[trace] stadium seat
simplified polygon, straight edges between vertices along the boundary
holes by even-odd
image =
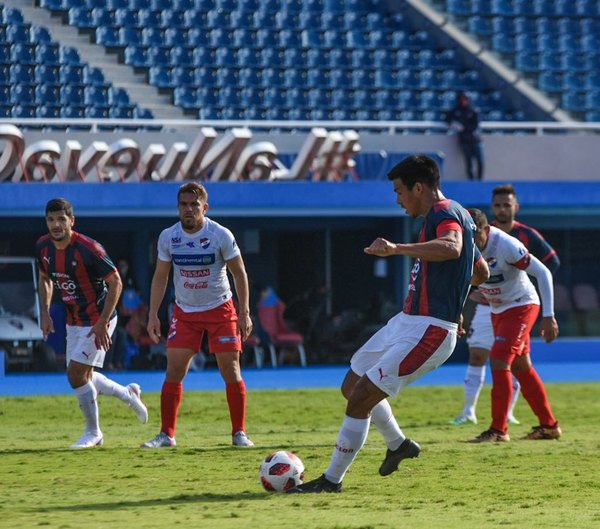
[[[583,112],[587,110],[585,96],[581,92],[575,91],[564,91],[561,96],[562,102],[562,106],[565,110],[578,113]]]
[[[288,89],[286,93],[286,106],[290,108],[304,108],[308,106],[308,92],[305,88],[293,87]]]
[[[18,104],[12,107],[12,118],[36,118],[36,106],[28,104]]]
[[[155,46],[161,46],[166,44],[166,38],[165,31],[163,28],[155,27],[142,27],[141,32],[141,44],[146,47]]]
[[[86,105],[99,107],[108,106],[109,104],[108,88],[105,87],[89,85],[84,87],[84,100]]]
[[[41,65],[56,65],[60,64],[59,44],[38,44],[35,48],[35,62]]]
[[[231,13],[231,26],[237,30],[242,30],[246,31],[249,30],[254,29],[254,11],[240,10],[236,10]]]
[[[109,119],[109,106],[85,106],[85,117],[89,118],[104,119]]]
[[[59,52],[60,60],[61,64],[72,65],[81,65],[81,59],[79,53],[76,48],[69,46],[62,46],[59,48]]]
[[[263,102],[263,98],[262,94],[263,90],[262,88],[254,87],[246,87],[241,90],[240,95],[240,101],[243,107],[257,107],[262,106]]]
[[[167,89],[174,88],[181,85],[174,82],[172,78],[170,69],[162,66],[151,66],[148,70],[148,82],[153,86],[163,89]]]
[[[21,24],[16,23],[7,25],[6,32],[6,40],[12,44],[19,43],[27,44],[31,42],[30,28],[30,24]]]
[[[161,11],[161,26],[165,28],[181,28],[185,27],[185,22],[184,15],[183,11],[180,11],[173,9],[169,2]]]
[[[61,103],[65,106],[72,106],[76,107],[80,106],[84,106],[85,102],[84,93],[84,89],[83,85],[68,84],[63,87],[60,93],[60,99]]]
[[[61,107],[60,117],[64,118],[73,119],[81,119],[85,118],[85,108],[83,105],[79,106],[71,105]]]
[[[195,73],[194,68],[190,67],[173,67],[170,72],[170,76],[172,80],[174,86],[193,86],[196,84]]]
[[[195,62],[194,61],[192,49],[187,47],[179,46],[174,46],[170,48],[169,57],[169,63],[171,67],[190,67],[194,66]]]
[[[53,42],[52,37],[48,29],[42,26],[32,25],[30,32],[30,42],[37,45],[44,44],[52,44]]]
[[[148,56],[147,47],[136,47],[130,46],[125,48],[124,53],[124,63],[135,68],[146,68],[150,67],[152,63]]]
[[[31,65],[11,64],[9,67],[9,77],[11,85],[21,84],[19,83],[25,84],[32,83],[34,78],[35,68]]]
[[[137,10],[124,8],[118,8],[114,9],[114,13],[115,23],[117,27],[123,27],[142,28],[139,22],[138,14]]]
[[[192,55],[193,59],[193,64],[196,66],[200,65],[204,67],[212,67],[216,66],[216,54],[214,49],[200,46],[193,49]]]
[[[116,23],[114,15],[114,11],[100,7],[96,7],[91,10],[90,14],[93,25],[98,28],[103,27],[116,27]]]
[[[56,105],[60,104],[60,95],[61,89],[60,85],[56,84],[41,84],[35,86],[35,103],[38,105]]]
[[[138,15],[139,23],[142,28],[161,27],[162,20],[161,19],[161,11],[154,11],[147,9],[143,8],[138,10]]]
[[[208,103],[210,104],[215,102],[213,101],[208,101],[204,102],[200,101],[197,97],[197,89],[193,87],[175,87],[173,91],[173,104],[180,107],[184,109],[193,109],[195,110],[200,108],[202,104]]]
[[[254,68],[241,68],[239,72],[239,77],[241,85],[247,87],[252,87],[261,85],[262,77],[260,71]]]
[[[36,64],[36,60],[35,51],[36,46],[32,44],[26,43],[14,43],[10,49],[10,56],[11,62],[23,64],[27,64],[32,65]]]
[[[151,64],[157,66],[170,67],[171,65],[170,49],[166,47],[160,46],[152,46],[148,48],[148,58]]]
[[[83,67],[83,80],[85,84],[97,86],[105,86],[108,84],[104,76],[103,72],[100,68],[87,65]]]
[[[41,104],[36,109],[36,113],[35,117],[40,118],[48,118],[53,119],[61,117],[61,105]]]
[[[34,85],[30,84],[21,83],[10,86],[10,102],[13,104],[29,105],[35,103],[34,99],[35,89]]]
[[[95,35],[95,42],[107,48],[117,48],[121,46],[119,38],[119,32],[116,27],[105,26],[101,26],[96,28]]]
[[[35,83],[40,84],[47,83],[49,84],[56,83],[59,78],[59,73],[60,69],[57,64],[40,64],[35,67]]]
[[[546,92],[553,93],[557,93],[562,92],[563,87],[562,80],[562,76],[560,72],[554,71],[546,71],[539,74],[538,82],[539,88]]]
[[[119,46],[124,47],[131,45],[135,46],[139,46],[143,45],[142,33],[141,29],[134,27],[122,27],[117,30],[118,44]]]

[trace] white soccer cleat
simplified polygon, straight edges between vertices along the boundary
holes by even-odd
[[[93,433],[87,432],[82,435],[78,441],[70,446],[71,449],[82,449],[98,447],[103,445],[103,437],[102,433]]]
[[[129,405],[135,412],[139,421],[143,424],[146,424],[148,420],[148,412],[147,408],[141,400],[141,390],[140,386],[136,383],[132,383],[127,385],[130,395],[130,400]]]
[[[477,419],[475,415],[468,415],[462,414],[450,421],[450,424],[458,426],[468,424],[477,424]]]
[[[153,439],[140,445],[141,448],[151,448],[172,447],[176,446],[176,441],[174,437],[169,437],[165,432],[161,432],[156,435]]]
[[[239,447],[251,447],[255,444],[249,439],[244,431],[239,431],[232,435],[232,445]]]

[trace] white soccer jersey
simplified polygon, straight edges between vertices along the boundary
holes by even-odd
[[[488,301],[493,313],[500,313],[510,308],[531,304],[540,304],[539,297],[534,286],[525,270],[528,266],[530,261],[530,254],[524,245],[517,239],[490,225],[489,237],[487,245],[482,254],[488,264],[490,271],[490,277],[487,282],[479,286],[479,290]]]
[[[185,312],[207,311],[223,304],[233,296],[227,274],[226,261],[241,255],[231,230],[206,217],[204,225],[198,232],[191,234],[187,233],[179,222],[161,232],[158,242],[158,258],[162,261],[171,261],[173,265],[173,278],[177,305]]]

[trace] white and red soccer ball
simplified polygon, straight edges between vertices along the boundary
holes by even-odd
[[[267,456],[261,464],[259,473],[260,481],[265,490],[272,492],[286,492],[290,489],[304,482],[304,465],[298,456],[291,452],[282,450],[273,453]]]

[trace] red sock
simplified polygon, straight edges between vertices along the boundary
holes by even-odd
[[[162,387],[161,396],[161,416],[162,422],[161,431],[171,437],[175,437],[175,433],[178,411],[182,397],[183,389],[182,383],[164,382]]]
[[[491,394],[492,406],[492,421],[491,428],[506,433],[508,427],[507,422],[508,413],[512,397],[513,390],[512,385],[512,376],[510,370],[506,369],[493,369],[492,372],[493,385]]]
[[[528,370],[515,373],[517,379],[521,385],[521,391],[523,396],[527,401],[535,415],[539,418],[540,425],[552,427],[556,425],[557,421],[553,415],[544,385],[533,366]]]
[[[245,381],[241,380],[240,381],[226,384],[226,395],[229,408],[232,426],[232,434],[241,431],[245,431],[246,391]]]

